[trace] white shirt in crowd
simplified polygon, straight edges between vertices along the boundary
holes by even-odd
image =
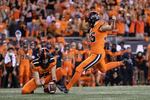
[[[7,52],[5,56],[4,63],[7,64],[10,62],[12,62],[12,67],[15,67],[16,65],[16,57],[14,53]]]

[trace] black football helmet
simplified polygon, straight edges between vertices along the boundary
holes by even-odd
[[[96,21],[100,20],[100,17],[98,13],[93,11],[89,13],[88,18],[88,22],[90,27],[93,28],[95,23],[96,23]]]
[[[23,49],[27,54],[28,48],[28,42],[29,41],[25,40],[23,42]]]
[[[49,62],[50,56],[49,52],[47,48],[41,48],[40,53],[39,52],[41,66],[43,69],[47,68],[49,66]]]

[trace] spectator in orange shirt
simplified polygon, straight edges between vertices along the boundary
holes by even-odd
[[[30,62],[32,59],[32,53],[31,48],[30,50],[27,43],[26,42],[28,41],[24,41],[23,46],[23,48],[20,48],[18,52],[20,61],[19,64],[20,62],[19,73],[20,87],[23,87],[25,84],[26,83],[30,80],[31,71],[30,66]]]
[[[56,32],[57,28],[56,25],[56,21],[54,19],[50,24],[47,29],[47,34],[51,36],[57,36],[58,34]]]
[[[8,36],[7,31],[6,33],[7,27],[7,20],[3,20],[2,16],[0,16],[0,33],[4,35],[4,36]]]
[[[80,78],[78,83],[80,87],[81,86],[89,86],[94,87],[95,85],[95,77],[93,71],[94,73],[94,69],[92,67],[91,69],[87,69],[89,70],[83,72]]]
[[[145,33],[144,28],[144,22],[142,16],[139,16],[137,21],[136,24],[136,37],[138,38],[142,38],[143,40],[144,36],[144,31]]]
[[[124,36],[125,32],[125,22],[123,18],[123,17],[120,16],[120,18],[118,18],[118,20],[116,24],[118,35]]]
[[[135,36],[136,32],[136,25],[135,27],[136,23],[136,18],[135,20],[132,16],[131,19],[131,20],[129,28],[129,36]]]

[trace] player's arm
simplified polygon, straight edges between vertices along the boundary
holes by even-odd
[[[54,65],[54,66],[51,70],[52,75],[52,79],[53,81],[57,81],[56,72],[56,65]]]
[[[51,57],[49,60],[50,65],[49,63],[49,66],[51,70],[56,64],[56,58],[55,57]]]
[[[43,86],[45,82],[46,81],[41,80],[39,74],[39,72],[38,71],[34,71],[33,74],[33,78],[34,78],[37,85],[39,86]]]
[[[44,85],[45,82],[43,81],[41,81],[39,73],[37,69],[37,67],[38,66],[34,65],[34,63],[31,63],[32,71],[32,75],[35,80],[35,82],[37,86],[41,86]]]
[[[56,72],[56,61],[57,57],[51,57],[49,60],[50,65],[49,66],[51,70],[52,78],[53,81],[57,81]]]
[[[39,62],[39,58],[35,58],[31,63],[32,72],[33,78],[34,78],[37,85],[40,86],[44,85],[45,82],[43,81],[41,81],[39,71],[38,73]]]
[[[111,25],[107,24],[109,23],[104,23],[102,26],[101,25],[99,29],[101,32],[110,31],[114,29],[115,29],[115,25],[116,17],[114,16],[113,15]]]

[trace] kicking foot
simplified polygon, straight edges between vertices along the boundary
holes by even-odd
[[[58,84],[56,84],[57,88],[61,91],[65,93],[68,93],[69,91],[66,87],[66,86]]]

